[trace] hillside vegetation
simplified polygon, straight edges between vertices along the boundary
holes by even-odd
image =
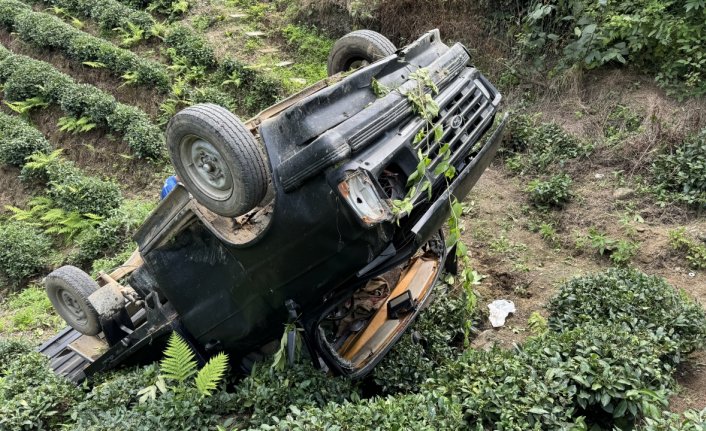
[[[0,430],[39,429],[113,430],[234,429],[291,430],[445,429],[706,430],[706,195],[706,47],[706,5],[702,0],[548,1],[305,0],[0,0]],[[218,103],[245,118],[325,77],[328,52],[336,38],[359,27],[380,31],[400,47],[434,27],[448,43],[462,42],[470,49],[474,63],[505,95],[503,109],[512,115],[501,152],[460,209],[456,228],[470,251],[464,263],[472,280],[446,275],[436,288],[436,299],[368,379],[357,381],[331,377],[313,369],[303,357],[295,367],[281,369],[269,358],[244,377],[213,365],[179,371],[170,361],[103,374],[79,388],[52,374],[46,359],[32,350],[63,327],[41,288],[41,279],[55,267],[71,263],[93,274],[119,266],[136,247],[130,238],[156,204],[162,181],[172,173],[164,143],[164,126],[177,111],[200,102]],[[518,308],[503,328],[492,329],[487,321],[487,304],[496,299],[511,299]],[[175,342],[165,355],[189,363],[189,350]]]

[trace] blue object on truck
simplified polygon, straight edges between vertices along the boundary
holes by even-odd
[[[178,183],[178,179],[175,175],[168,177],[165,181],[160,194],[160,199],[162,200],[176,187]]]

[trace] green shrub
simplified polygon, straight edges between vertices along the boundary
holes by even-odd
[[[118,27],[127,27],[128,23],[135,25],[146,31],[150,30],[154,22],[150,14],[143,11],[139,11],[114,0],[30,0],[30,2],[37,4],[43,4],[47,6],[56,6],[74,14],[80,14],[94,19],[103,31],[111,31]]]
[[[582,416],[592,423],[608,429],[613,425],[633,420],[644,411],[643,402],[653,403],[669,394],[668,387],[672,383],[669,373],[671,369],[660,361],[661,344],[653,343],[650,335],[622,329],[588,325],[559,333],[549,332],[525,342],[517,354],[495,348],[489,351],[470,350],[456,362],[450,364],[433,384],[442,388],[446,397],[458,394],[465,418],[472,425],[485,428],[512,430],[547,429],[566,429]]]
[[[33,351],[33,346],[24,339],[8,338],[0,338],[0,376],[6,374],[5,368],[18,358]]]
[[[311,406],[321,407],[330,402],[340,403],[358,394],[350,379],[328,376],[308,364],[298,364],[281,372],[275,371],[266,364],[260,364],[256,365],[251,375],[241,381],[235,391],[231,406],[234,413],[250,415],[248,421],[254,425],[261,423],[271,423],[273,417],[284,417],[288,411],[290,405],[295,405],[300,408]]]
[[[228,94],[215,87],[208,86],[200,88],[195,91],[191,101],[195,104],[198,103],[213,103],[225,107],[233,112],[238,107],[235,99]]]
[[[47,102],[59,104],[70,116],[77,117],[88,116],[92,122],[106,126],[110,129],[124,134],[123,138],[137,157],[152,160],[158,160],[164,158],[164,138],[160,129],[151,122],[148,115],[136,108],[117,103],[112,96],[87,84],[77,84],[68,76],[58,71],[50,64],[19,55],[10,54],[0,62],[0,83],[4,83],[5,98],[11,101],[22,101],[36,96]]]
[[[162,160],[166,157],[164,135],[160,129],[150,122],[138,122],[128,125],[123,138],[130,148],[136,157],[151,160]]]
[[[643,431],[702,431],[706,425],[706,409],[699,411],[688,409],[681,414],[673,413],[668,411],[664,411],[659,414],[644,419],[644,423],[636,429]]]
[[[43,134],[29,124],[23,119],[0,112],[0,163],[8,164],[20,167],[24,165],[27,157],[35,153],[47,153],[51,151],[51,145],[45,138]]]
[[[0,273],[12,282],[16,284],[30,276],[36,274],[48,265],[48,260],[52,245],[51,240],[33,226],[18,222],[5,222],[0,225]]]
[[[659,155],[652,166],[653,181],[661,198],[670,197],[674,199],[702,209],[706,209],[706,127],[697,135],[688,138],[672,153]]]
[[[703,73],[703,66],[706,59],[706,48],[702,42],[702,37],[706,15],[706,5],[699,0],[682,2],[655,0],[634,0],[604,3],[585,0],[552,0],[543,2],[535,2],[524,19],[524,28],[520,40],[526,54],[535,58],[538,65],[547,59],[541,53],[560,52],[559,70],[574,65],[591,69],[607,63],[634,65],[655,76],[658,82],[669,89],[676,89],[679,93],[695,96],[706,94],[706,77]]]
[[[550,207],[561,208],[567,204],[571,199],[573,195],[570,189],[573,181],[569,175],[563,173],[552,176],[545,181],[539,179],[531,180],[526,189],[529,194],[530,202],[539,207]]]
[[[16,430],[29,429],[56,429],[68,420],[68,407],[79,399],[80,393],[77,387],[64,378],[56,375],[48,366],[48,359],[39,353],[31,352],[23,355],[13,361],[4,371],[4,375],[0,380],[0,429]]]
[[[77,212],[81,214],[94,214],[100,216],[107,216],[113,210],[118,207],[122,201],[122,197],[119,186],[113,180],[105,180],[95,177],[87,176],[70,161],[62,159],[57,159],[46,167],[49,180],[48,184],[49,188],[48,193],[52,200],[58,207],[70,212]]]
[[[79,250],[75,259],[82,264],[87,264],[97,259],[111,257],[117,252],[125,249],[133,234],[151,212],[153,204],[136,201],[125,201],[124,204],[110,212],[107,217],[94,228],[79,237],[77,243]]]
[[[107,119],[116,109],[117,102],[113,96],[89,84],[75,84],[66,87],[61,96],[60,105],[62,110],[70,116],[78,118],[86,116],[93,122],[105,127],[107,124]]]
[[[239,82],[238,90],[236,94],[243,109],[249,112],[258,112],[270,106],[277,101],[279,97],[283,95],[284,91],[282,82],[267,74],[263,71],[257,71],[236,59],[230,58],[225,58],[219,66],[215,76],[216,81],[222,82],[236,77]]]
[[[558,295],[550,301],[549,308],[551,315],[549,319],[550,328],[555,331],[567,331],[583,325],[596,325],[601,324],[634,332],[644,331],[674,343],[674,351],[664,352],[671,361],[679,362],[682,354],[691,352],[704,346],[706,339],[706,314],[702,307],[674,289],[661,278],[647,275],[633,269],[613,269],[594,275],[573,279],[562,286]]]
[[[15,20],[16,16],[31,8],[30,6],[19,1],[4,1],[0,3],[0,25],[8,28],[12,26]]]
[[[42,49],[55,49],[63,52],[70,58],[79,62],[99,62],[104,64],[114,75],[119,76],[129,73],[135,74],[134,82],[140,85],[153,86],[164,91],[168,89],[170,80],[165,66],[157,62],[143,58],[132,52],[115,46],[111,43],[83,32],[54,16],[41,12],[35,12],[30,9],[23,9],[18,13],[12,15],[12,21],[8,17],[6,27],[10,30],[14,30],[22,40]],[[0,5],[15,5],[16,0],[0,0]]]
[[[212,48],[204,38],[196,34],[190,29],[182,25],[173,25],[169,30],[164,41],[166,45],[174,50],[177,56],[181,57],[186,59],[190,65],[199,66],[212,67],[216,66],[216,61],[214,52]]]
[[[278,417],[274,426],[260,425],[259,430],[303,430],[318,431],[344,429],[348,431],[391,430],[413,429],[423,431],[450,430],[459,430],[464,429],[461,412],[458,404],[453,402],[451,398],[434,393],[410,394],[397,397],[392,396],[358,400],[354,402],[332,403],[322,408],[308,407],[301,409],[293,404],[286,416]]]
[[[508,164],[511,169],[520,173],[540,174],[554,171],[563,167],[569,160],[588,156],[594,150],[592,145],[580,141],[566,132],[558,125],[554,123],[539,123],[535,117],[521,114],[514,116],[504,137],[505,147],[503,151],[506,157],[509,157]]]
[[[62,73],[47,64],[23,56],[11,55],[0,64],[0,70],[5,70],[7,74],[0,72],[0,80],[4,81],[4,94],[6,99],[10,101],[22,101],[34,97],[38,97],[49,103],[59,103],[63,89],[73,85],[73,81],[69,76]]]

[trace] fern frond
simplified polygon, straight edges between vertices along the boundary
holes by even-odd
[[[160,369],[161,373],[165,378],[182,382],[196,373],[197,364],[193,352],[185,340],[174,331],[169,339],[167,347],[164,353],[165,357],[160,363]]]
[[[213,390],[215,390],[222,379],[228,364],[228,356],[221,352],[210,359],[206,365],[199,371],[195,379],[195,384],[198,391],[200,393],[204,396],[210,396]]]

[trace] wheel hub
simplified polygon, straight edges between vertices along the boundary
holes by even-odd
[[[66,311],[68,311],[75,319],[81,323],[86,323],[86,315],[79,302],[73,295],[65,290],[62,290],[59,295]]]
[[[185,143],[182,148],[182,160],[187,161],[186,167],[192,181],[195,182],[201,191],[215,199],[220,200],[226,199],[231,195],[233,184],[233,179],[231,173],[217,148],[207,141],[196,138]]]

